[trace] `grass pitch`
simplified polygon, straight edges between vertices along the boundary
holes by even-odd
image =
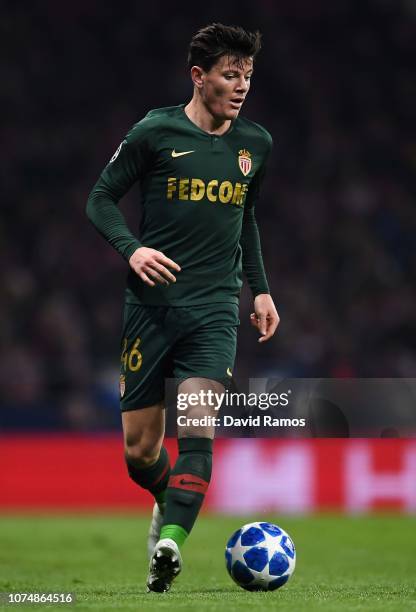
[[[0,605],[2,610],[31,609],[104,611],[125,610],[145,611],[172,610],[212,611],[271,610],[298,612],[309,611],[402,611],[416,610],[416,518],[395,516],[356,517],[324,516],[302,517],[261,516],[241,517],[200,517],[191,536],[183,548],[184,570],[169,594],[145,594],[146,569],[145,542],[150,517],[91,515],[85,516],[0,517],[0,592],[75,592],[77,604]],[[226,540],[237,527],[254,520],[271,520],[286,529],[294,540],[297,550],[297,567],[293,577],[282,589],[269,593],[249,593],[237,587],[226,574],[223,552]]]

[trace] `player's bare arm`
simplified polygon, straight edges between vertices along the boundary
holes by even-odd
[[[261,335],[258,342],[263,343],[270,339],[274,334],[280,322],[280,318],[278,314],[272,298],[270,294],[261,294],[256,296],[254,303],[254,308],[255,312],[250,315],[251,324],[258,330]]]

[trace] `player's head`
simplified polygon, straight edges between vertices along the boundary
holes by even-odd
[[[189,48],[188,63],[195,88],[203,103],[212,115],[220,119],[233,119],[237,117],[249,89],[254,60],[261,47],[261,35],[258,31],[251,33],[238,26],[228,26],[218,23],[214,23],[198,30],[192,38]]]

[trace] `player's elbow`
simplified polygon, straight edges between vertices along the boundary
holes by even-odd
[[[89,195],[86,206],[85,210],[87,218],[94,224],[96,220],[100,205],[99,199],[99,193],[98,195],[94,188]]]

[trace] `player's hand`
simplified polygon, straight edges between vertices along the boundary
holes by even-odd
[[[261,335],[258,342],[262,343],[270,339],[274,334],[280,321],[280,319],[275,307],[273,300],[269,294],[260,294],[255,297],[254,304],[255,313],[250,314],[250,318],[251,324],[258,330]]]
[[[147,285],[153,287],[158,283],[164,285],[168,285],[176,282],[176,278],[168,268],[178,272],[181,270],[180,266],[166,256],[161,252],[151,248],[145,247],[140,247],[132,254],[129,260],[130,266],[134,271],[143,281]]]

